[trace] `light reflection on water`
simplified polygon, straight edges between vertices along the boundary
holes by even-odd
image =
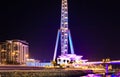
[[[120,76],[112,75],[108,75],[104,76],[100,74],[89,74],[86,76],[79,76],[82,77],[120,77]]]

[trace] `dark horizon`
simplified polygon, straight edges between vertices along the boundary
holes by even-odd
[[[91,61],[98,60],[102,60],[103,58],[120,59],[120,55],[119,57],[120,51],[120,25],[119,20],[120,22],[120,11],[119,6],[120,8],[119,2],[115,1],[97,1],[77,0],[69,0],[69,5],[68,3],[69,9],[69,28],[71,31],[72,39],[74,48],[77,55],[83,55],[83,58]],[[26,40],[29,44],[30,50],[30,54],[31,58],[40,59],[38,60],[45,61],[52,60],[53,56],[56,39],[57,33],[57,31],[60,27],[61,6],[61,0],[56,0],[50,1],[52,0],[42,1],[22,0],[20,1],[16,0],[8,1],[10,0],[1,2],[0,19],[0,42],[3,41],[11,39],[15,39]]]

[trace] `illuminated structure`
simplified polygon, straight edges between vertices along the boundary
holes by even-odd
[[[25,63],[29,56],[29,49],[28,51],[29,48],[28,43],[26,41],[18,40],[8,40],[5,42],[1,42],[0,45],[0,63],[3,64],[25,64]]]
[[[72,43],[70,31],[68,28],[68,9],[67,0],[62,0],[62,4],[61,13],[61,25],[59,30],[58,31],[56,43],[54,54],[53,61],[55,61],[58,47],[59,36],[61,39],[61,55],[65,55],[68,54],[68,38],[69,40],[71,52],[71,54],[74,54],[73,44]]]
[[[61,7],[62,5],[61,10],[61,20],[60,29],[58,30],[56,42],[54,53],[53,60],[54,62],[57,58],[57,63],[60,64],[66,64],[72,61],[73,62],[74,61],[75,63],[78,59],[79,61],[83,59],[81,59],[82,57],[83,56],[78,56],[74,54],[74,50],[72,42],[71,34],[69,29],[68,28],[68,5],[67,0],[62,0],[62,4]],[[58,46],[59,39],[60,37],[61,45],[61,55],[60,56],[56,58]],[[70,45],[70,49],[71,53],[69,55],[68,50],[69,52],[69,47]],[[85,61],[87,60],[82,60]]]
[[[83,60],[82,58],[83,56],[76,55],[74,52],[74,50],[72,42],[70,30],[68,28],[68,5],[67,0],[62,0],[61,15],[61,20],[60,29],[58,30],[56,42],[54,53],[53,60],[53,62],[57,60],[57,64],[63,65],[67,65],[71,64],[76,67],[76,66],[78,67],[82,67],[84,70],[88,65],[88,67],[92,65],[99,64],[106,64],[106,72],[108,72],[108,64],[120,64],[120,60],[113,61],[109,61],[109,59],[106,59],[106,60],[102,62],[103,61],[89,62],[87,61],[89,60]],[[60,37],[61,45],[61,55],[57,57],[56,54],[57,56],[58,45],[59,39]],[[68,53],[69,49],[68,45],[69,46],[70,46],[71,53],[70,54]],[[85,67],[85,68],[83,67],[84,65]],[[100,68],[101,70],[101,67]]]

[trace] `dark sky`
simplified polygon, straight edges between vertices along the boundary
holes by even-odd
[[[0,1],[0,41],[3,41],[11,39],[16,39],[25,40],[29,42],[30,52],[30,57],[33,58],[38,59],[42,61],[52,60],[55,44],[57,33],[58,28],[59,30],[60,24],[61,4],[61,0],[7,0],[4,0]],[[75,53],[79,55],[83,55],[84,57],[83,56],[84,59],[93,60],[100,60],[103,58],[120,59],[120,10],[119,6],[120,8],[119,2],[111,0],[69,0],[69,27],[71,31]]]

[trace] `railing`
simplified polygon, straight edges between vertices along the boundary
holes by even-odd
[[[87,62],[87,65],[94,64],[104,64],[105,65],[105,69],[106,73],[108,73],[109,65],[107,64],[120,64],[120,60],[112,60],[112,61],[108,58],[104,59],[101,60],[103,61],[97,61],[91,62]],[[111,66],[111,68],[112,68],[112,67]]]

